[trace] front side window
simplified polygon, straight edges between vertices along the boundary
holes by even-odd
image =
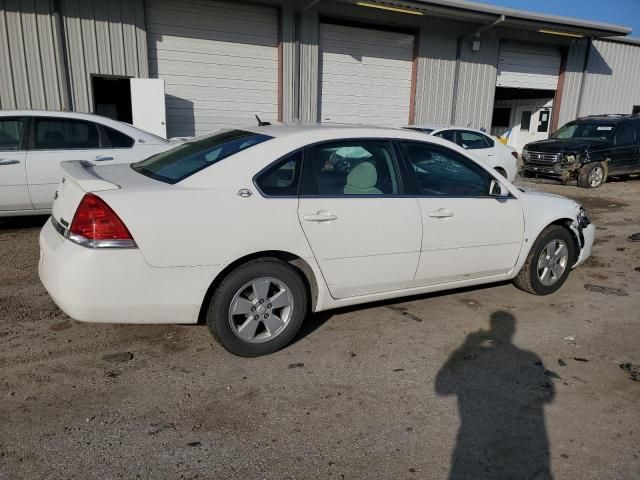
[[[34,148],[42,150],[75,149],[94,149],[99,148],[99,135],[96,123],[80,120],[52,118],[36,118],[34,120],[35,129],[34,136]]]
[[[24,127],[26,122],[26,118],[4,118],[0,120],[0,151],[12,151],[19,150],[22,138]]]
[[[580,123],[569,123],[565,125],[553,134],[551,138],[564,139],[576,139],[599,140],[608,140],[613,132],[615,125],[611,124],[578,122]]]
[[[472,196],[488,196],[491,177],[490,174],[470,160],[452,150],[433,144],[417,142],[403,142],[406,155],[418,182],[419,194],[431,196],[455,196],[459,197]]]
[[[302,152],[300,151],[286,156],[280,161],[259,176],[256,180],[256,184],[263,193],[268,196],[297,196],[302,162]]]
[[[304,177],[301,195],[314,196],[346,196],[369,195],[397,195],[399,191],[398,172],[392,145],[389,141],[361,139],[332,142],[310,147],[308,156],[305,158]]]
[[[269,136],[252,132],[237,130],[226,130],[216,133],[198,137],[172,149],[153,156],[132,165],[133,169],[142,174],[166,183],[174,184],[222,160],[272,138]]]
[[[445,131],[439,132],[434,135],[441,138],[442,138],[451,142],[456,143],[456,132],[453,130],[447,130]]]

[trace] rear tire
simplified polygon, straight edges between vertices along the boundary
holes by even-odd
[[[554,293],[565,283],[575,259],[575,244],[571,233],[565,228],[558,225],[550,225],[543,230],[535,241],[522,268],[513,281],[517,288],[535,295],[548,295]]]
[[[268,258],[251,261],[237,268],[227,275],[214,292],[207,312],[206,323],[212,335],[229,352],[239,356],[252,357],[270,354],[289,344],[301,327],[308,310],[308,298],[306,285],[302,277],[293,267],[277,259]]]
[[[578,186],[584,188],[596,188],[603,184],[606,180],[606,167],[600,162],[592,162],[581,167],[577,181]]]

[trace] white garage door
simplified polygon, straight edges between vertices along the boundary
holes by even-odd
[[[253,124],[255,113],[263,119],[276,120],[278,113],[278,13],[272,8],[206,0],[146,0],[150,76],[164,78],[166,87],[167,129],[168,136],[194,135],[224,127]]]
[[[414,49],[414,35],[408,34],[328,24],[320,24],[320,80],[319,119],[324,122],[402,126],[409,122],[410,101],[412,92],[412,73]]]
[[[498,87],[524,88],[535,89],[556,90],[557,88],[561,59],[560,52],[557,48],[513,43],[505,43],[501,45],[498,65],[497,82]]]

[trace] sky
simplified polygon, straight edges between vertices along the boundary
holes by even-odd
[[[633,32],[629,36],[640,38],[640,0],[474,0],[480,3],[495,5],[541,13],[571,17],[621,25],[633,28]]]

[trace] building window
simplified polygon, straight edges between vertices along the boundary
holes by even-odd
[[[531,118],[532,112],[530,111],[523,111],[521,114],[521,131],[528,131],[530,128]]]

